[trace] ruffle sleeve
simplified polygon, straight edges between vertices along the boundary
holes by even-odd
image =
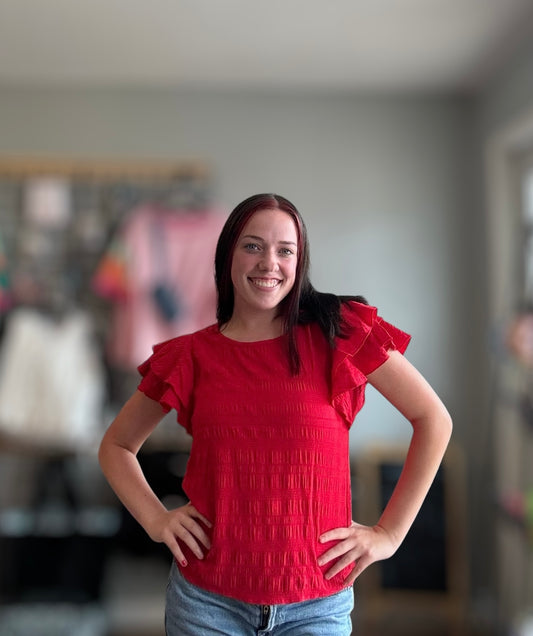
[[[137,388],[148,397],[158,402],[166,412],[175,409],[178,415],[178,421],[188,432],[192,434],[190,418],[192,407],[193,368],[191,344],[191,336],[181,336],[153,346],[153,354],[137,368],[142,378]]]
[[[410,340],[411,336],[379,317],[377,308],[353,301],[343,305],[342,313],[344,337],[337,338],[332,360],[332,405],[343,418],[349,427],[364,404],[367,376],[387,360],[389,350],[397,350],[404,354]]]

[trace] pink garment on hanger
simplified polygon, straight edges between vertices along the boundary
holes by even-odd
[[[111,362],[119,367],[133,370],[150,355],[154,343],[161,342],[173,337],[193,332],[214,322],[216,318],[216,292],[214,280],[214,258],[217,240],[226,218],[220,209],[192,212],[164,211],[150,207],[143,207],[131,213],[121,231],[119,239],[123,244],[125,280],[127,287],[125,294],[113,294],[112,281],[106,280],[104,269],[98,269],[93,281],[94,290],[114,302],[113,323],[108,346],[108,352]],[[175,320],[166,321],[154,299],[154,287],[163,281],[177,300],[179,310]]]

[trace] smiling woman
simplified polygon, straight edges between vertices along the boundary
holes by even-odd
[[[112,423],[102,441],[99,454],[102,468],[121,500],[154,541],[165,543],[174,557],[167,593],[165,622],[168,636],[242,635],[281,631],[297,636],[347,636],[351,633],[352,583],[371,563],[390,557],[401,544],[417,514],[435,476],[450,437],[451,422],[445,407],[421,375],[402,357],[411,337],[382,319],[361,297],[341,297],[316,291],[309,280],[309,249],[305,224],[295,206],[280,195],[265,194],[249,197],[234,209],[220,234],[215,257],[215,276],[218,295],[217,324],[154,346],[154,354],[139,367],[142,378],[137,390]],[[349,455],[349,430],[363,404],[365,387],[369,381],[413,426],[412,441],[401,475],[381,517],[371,527],[352,521]],[[183,484],[190,503],[168,511],[149,486],[137,460],[137,452],[167,411],[172,409],[194,440]]]
[[[234,290],[234,305],[232,317],[221,329],[224,334],[236,340],[244,340],[257,339],[259,329],[264,338],[280,336],[284,327],[279,319],[278,307],[292,289],[295,281],[297,265],[297,230],[291,217],[281,210],[267,209],[256,212],[246,224],[236,246],[233,256],[231,270],[231,278]]]
[[[237,206],[228,219],[222,231],[218,242],[215,259],[215,275],[218,295],[217,318],[220,327],[228,326],[234,316],[235,297],[236,293],[232,273],[233,262],[237,257],[237,241],[252,230],[245,226],[261,213],[276,212],[285,216],[278,216],[281,225],[278,231],[280,235],[276,240],[296,243],[296,247],[286,246],[296,252],[296,270],[294,274],[294,281],[277,308],[273,322],[269,327],[268,321],[262,321],[262,328],[275,334],[281,328],[287,334],[290,362],[292,371],[297,373],[299,369],[299,358],[294,336],[294,327],[300,322],[305,321],[306,306],[311,307],[316,294],[309,280],[309,247],[306,228],[302,218],[295,206],[285,198],[275,194],[259,194],[248,198]],[[255,247],[247,249],[260,250],[261,247],[256,240]],[[322,295],[324,307],[328,305],[326,295]],[[258,333],[254,333],[252,339],[263,339]],[[254,240],[248,241],[244,238],[244,245],[254,244]],[[263,218],[263,225],[268,225],[268,218]],[[288,232],[287,236],[281,236],[281,230]],[[273,231],[268,227],[267,235]],[[297,232],[295,239],[293,231]],[[291,263],[295,259],[290,257]],[[330,331],[330,336],[335,335]]]

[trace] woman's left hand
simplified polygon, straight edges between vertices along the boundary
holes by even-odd
[[[346,528],[337,528],[326,532],[319,537],[321,544],[333,541],[339,542],[319,557],[318,564],[322,566],[330,562],[336,560],[325,574],[326,579],[330,579],[351,564],[355,564],[345,581],[346,585],[352,585],[355,580],[368,566],[377,561],[386,559],[393,555],[397,548],[388,532],[381,525],[365,526],[352,521],[351,525]]]

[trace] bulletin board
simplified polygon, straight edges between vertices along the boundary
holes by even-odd
[[[211,169],[202,161],[81,159],[44,157],[0,157],[0,247],[6,275],[27,276],[29,285],[33,277],[39,286],[42,307],[51,309],[63,301],[73,301],[87,306],[94,302],[87,283],[97,260],[105,250],[117,227],[132,208],[145,202],[164,201],[170,205],[182,204],[187,208],[204,202],[211,194]]]
[[[93,292],[91,283],[95,270],[121,225],[132,210],[145,204],[156,204],[166,208],[192,210],[208,205],[212,196],[212,171],[207,162],[194,159],[170,160],[134,160],[32,156],[0,156],[0,336],[11,310],[18,307],[31,307],[54,319],[75,308],[81,307],[90,314],[98,344],[103,350],[110,319],[110,304]],[[128,374],[110,368],[109,387],[119,403],[131,392],[132,381]]]

